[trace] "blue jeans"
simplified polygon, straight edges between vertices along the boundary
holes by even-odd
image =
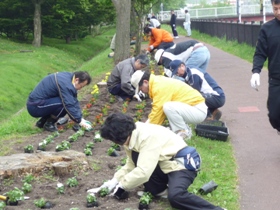
[[[205,73],[210,59],[210,53],[207,47],[205,46],[203,46],[198,48],[193,51],[188,59],[185,64],[186,64],[187,67],[192,68],[196,68],[202,72]]]
[[[27,109],[29,113],[32,117],[39,117],[48,118],[52,115],[56,117],[56,119],[63,117],[67,114],[66,110],[65,110],[61,100],[60,97],[54,97],[56,98],[45,99],[37,101],[28,101],[27,104]]]

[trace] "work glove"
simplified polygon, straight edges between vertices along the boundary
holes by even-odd
[[[104,184],[97,188],[93,188],[88,190],[87,193],[98,193],[102,188],[106,188],[107,187],[110,193],[114,188],[115,188],[118,183],[117,179],[115,178],[114,178],[110,180],[104,183]]]
[[[151,45],[149,46],[150,50],[153,50],[155,48],[153,47],[155,46]]]
[[[175,24],[173,24],[173,27],[175,27]]]
[[[250,83],[251,83],[251,87],[258,91],[258,86],[260,86],[260,74],[258,73],[254,73],[251,78]]]
[[[147,49],[146,54],[146,55],[150,54],[150,53]]]
[[[113,193],[113,195],[116,199],[120,200],[127,199],[128,197],[128,192],[124,190],[120,182],[116,187]]]
[[[136,94],[132,97],[134,98],[139,102],[143,101],[142,100],[139,95],[140,94]]]
[[[86,131],[89,131],[93,129],[92,126],[91,122],[88,121],[82,118],[81,122],[78,124],[82,127],[85,128]]]

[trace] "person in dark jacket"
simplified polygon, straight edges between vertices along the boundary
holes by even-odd
[[[135,89],[131,84],[130,80],[133,73],[137,70],[139,70],[145,68],[148,64],[149,66],[149,60],[148,56],[144,54],[143,54],[138,55],[138,56],[126,59],[121,62],[117,64],[111,73],[108,79],[107,84],[108,91],[113,95],[116,95],[119,101],[122,101],[127,99],[131,99],[134,97],[139,101],[141,101],[139,94],[135,94]]]
[[[173,9],[172,11],[171,9],[171,14],[170,25],[173,33],[173,37],[175,38],[179,38],[178,33],[176,29],[176,16]]]
[[[253,60],[252,76],[250,82],[252,87],[257,90],[260,83],[260,73],[266,59],[268,59],[268,75],[269,79],[268,82],[269,84],[267,104],[269,121],[273,128],[277,130],[279,135],[280,133],[280,78],[280,0],[271,0],[272,5],[275,18],[263,24],[260,30]]]
[[[225,103],[225,95],[223,90],[222,89],[212,77],[207,72],[203,73],[197,69],[195,68],[190,68],[185,65],[181,60],[175,60],[170,63],[170,68],[172,72],[172,78],[179,79],[185,82],[192,87],[200,92],[205,99],[205,104],[206,104],[208,108],[207,119],[214,120],[219,120],[221,117],[222,113],[218,108],[222,107]]]
[[[91,80],[90,76],[87,72],[83,71],[78,71],[73,73],[69,72],[60,72],[49,75],[42,79],[34,89],[29,95],[27,102],[27,109],[30,115],[37,118],[40,117],[39,121],[37,121],[36,126],[44,129],[51,132],[57,131],[57,128],[55,124],[59,118],[64,117],[67,113],[74,122],[79,123],[83,127],[87,129],[91,129],[91,124],[87,121],[82,118],[82,114],[79,102],[77,98],[77,91],[81,89],[86,85],[90,84]]]

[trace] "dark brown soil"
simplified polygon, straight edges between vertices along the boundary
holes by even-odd
[[[86,202],[87,190],[92,188],[99,187],[104,181],[112,178],[117,168],[121,163],[121,159],[125,157],[125,152],[121,149],[118,157],[112,157],[107,154],[108,149],[112,143],[107,140],[95,143],[92,156],[87,156],[90,169],[85,171],[78,167],[73,170],[69,175],[62,177],[55,176],[53,171],[47,170],[40,174],[36,174],[36,180],[31,183],[33,188],[31,192],[25,195],[31,198],[28,200],[20,201],[18,206],[7,206],[6,210],[21,209],[39,209],[34,204],[34,200],[44,198],[56,205],[51,209],[64,210],[74,208],[83,209],[87,209]],[[88,110],[89,115],[85,118],[95,124],[94,131],[86,132],[84,136],[78,138],[78,141],[72,143],[71,149],[78,151],[83,152],[86,144],[93,141],[95,133],[100,129],[100,124],[96,122],[96,117],[102,113],[102,108],[106,105],[110,106],[107,113],[117,112],[122,111],[124,102],[120,102],[116,100],[112,103],[109,103],[110,99],[110,95],[105,86],[100,87],[100,93],[99,97],[94,104],[89,108],[85,108],[92,98],[91,94],[87,95],[81,103],[81,107]],[[94,209],[138,209],[139,198],[136,193],[143,188],[139,187],[129,192],[129,198],[123,201],[119,201],[110,196],[103,197],[97,197],[99,206]],[[36,148],[40,142],[50,134],[47,130],[24,139],[23,143],[15,144],[12,153],[23,153],[25,145],[31,144]],[[8,179],[0,180],[0,195],[2,195],[15,187],[22,188],[22,177],[12,177]],[[69,123],[63,126],[65,130],[56,138],[54,142],[47,145],[46,151],[55,151],[56,145],[67,139],[71,135],[76,132],[70,127]],[[170,207],[166,199],[154,200],[150,207],[152,209],[164,209]],[[136,117],[136,106],[139,102],[133,100],[128,103],[127,114]],[[145,121],[151,109],[151,99],[146,99],[146,106],[143,110],[144,113],[141,120]],[[67,179],[75,176],[76,176],[80,185],[71,188],[66,186]],[[65,187],[65,194],[58,195],[56,188],[58,182],[63,183]],[[105,119],[107,115],[103,117]]]

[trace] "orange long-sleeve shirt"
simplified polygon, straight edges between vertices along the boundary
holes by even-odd
[[[165,30],[162,29],[152,28],[152,35],[150,37],[149,47],[146,49],[149,51],[151,51],[150,47],[151,45],[155,48],[159,46],[161,43],[162,42],[173,42],[173,38],[169,32]]]

